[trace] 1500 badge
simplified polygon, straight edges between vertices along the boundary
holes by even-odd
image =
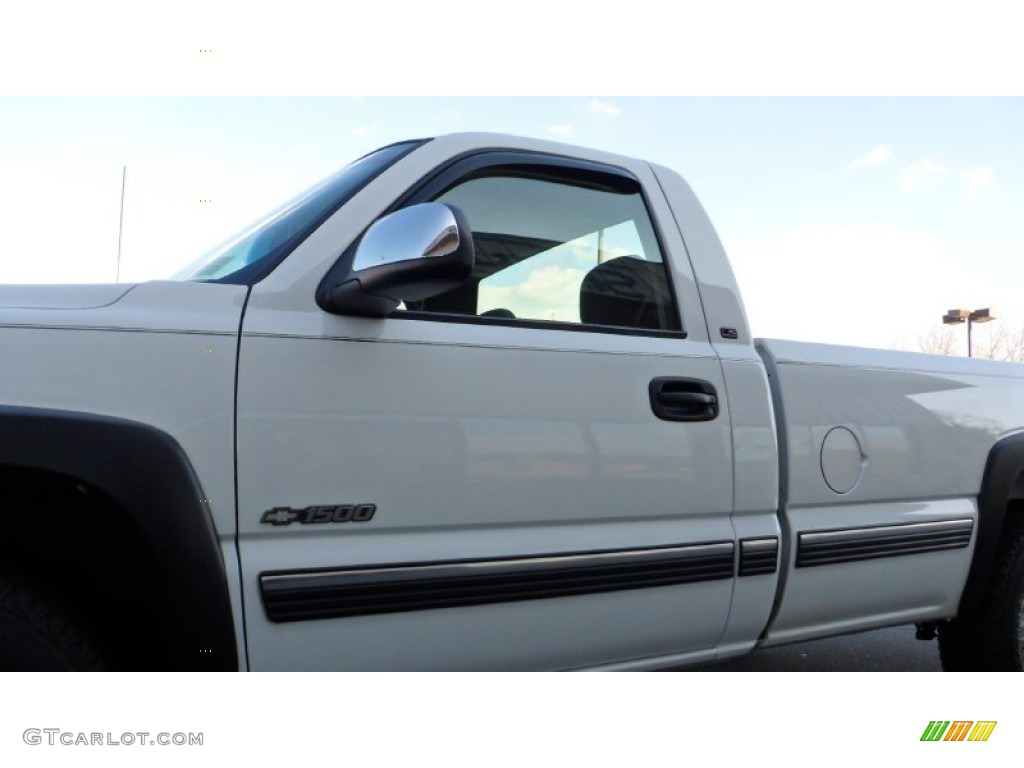
[[[264,513],[260,522],[277,526],[284,526],[296,522],[304,525],[309,524],[358,522],[367,522],[372,519],[376,511],[376,505],[372,504],[323,505],[312,506],[301,509],[294,509],[287,507],[276,507]]]

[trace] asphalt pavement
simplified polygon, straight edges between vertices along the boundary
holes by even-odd
[[[915,639],[914,626],[910,625],[759,650],[737,659],[692,667],[686,671],[861,671],[881,672],[902,671],[941,671],[937,644],[936,640],[922,641]]]

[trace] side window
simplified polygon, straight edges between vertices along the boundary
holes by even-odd
[[[434,199],[462,208],[473,231],[476,259],[472,279],[453,291],[406,307],[410,310],[604,327],[674,331],[682,330],[666,269],[650,219],[638,187],[624,192],[609,185],[579,184],[527,175],[508,169],[489,169],[486,174],[462,181]]]

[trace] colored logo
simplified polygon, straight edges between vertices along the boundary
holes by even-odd
[[[997,724],[997,721],[930,721],[920,740],[925,741],[987,741]]]

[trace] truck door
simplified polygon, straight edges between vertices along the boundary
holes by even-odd
[[[459,159],[425,178],[396,207],[436,199],[462,208],[473,230],[477,262],[471,279],[456,290],[400,309],[382,320],[330,315],[317,307],[311,294],[253,287],[241,337],[238,397],[238,475],[240,548],[250,664],[253,669],[581,668],[712,651],[723,632],[730,605],[736,545],[729,517],[732,501],[732,454],[728,401],[678,233],[672,226],[647,166],[620,167],[521,152],[484,152]]]

